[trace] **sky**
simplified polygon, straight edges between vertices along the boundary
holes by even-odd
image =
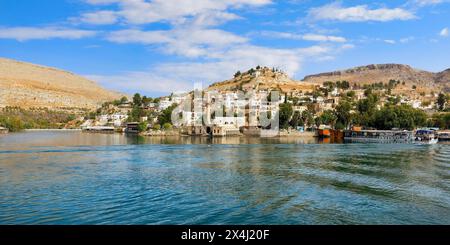
[[[96,81],[106,88],[130,94],[137,92],[152,97],[166,95],[172,92],[193,90],[194,83],[202,83],[204,87],[214,82],[230,79],[237,70],[245,71],[258,65],[279,68],[300,81],[306,75],[349,68],[368,64],[391,63],[407,64],[416,68],[436,72],[450,68],[450,0],[331,1],[311,0],[64,0],[0,0],[0,57],[14,59],[67,70]]]

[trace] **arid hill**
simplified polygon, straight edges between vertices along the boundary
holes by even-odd
[[[38,108],[43,107],[51,109],[64,109],[68,110],[75,109],[94,109],[103,102],[121,98],[121,94],[113,92],[104,89],[94,82],[71,73],[53,68],[41,66],[23,62],[0,58],[0,108],[7,106],[18,106],[24,108]]]
[[[253,69],[243,73],[238,72],[233,79],[225,81],[212,84],[207,90],[231,91],[241,89],[245,91],[252,90],[260,90],[271,89],[269,90],[277,89],[283,92],[304,91],[311,91],[315,89],[316,84],[306,82],[302,82],[296,81],[292,79],[286,74],[282,72],[272,69],[265,67]]]
[[[377,64],[373,65],[363,66],[340,71],[328,72],[314,75],[306,76],[303,81],[312,83],[321,84],[327,81],[332,81],[332,82],[345,80],[353,84],[368,84],[381,82],[388,83],[391,79],[405,82],[406,86],[410,87],[414,85],[421,87],[435,90],[450,89],[450,69],[439,73],[434,73],[426,71],[415,69],[407,65],[395,64]]]
[[[447,70],[437,73],[435,77],[435,81],[440,84],[443,84],[447,86],[447,88],[450,88],[450,69],[447,69]]]

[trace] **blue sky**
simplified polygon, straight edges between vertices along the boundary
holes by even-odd
[[[401,63],[431,71],[439,71],[450,68],[450,0],[342,1],[292,0],[281,1],[269,0],[42,0],[38,1],[20,0],[0,0],[0,56],[68,70],[87,77],[110,89],[127,93],[139,92],[151,96],[165,95],[173,91],[191,90],[194,82],[202,82],[205,87],[211,83],[228,79],[238,70],[243,71],[258,65],[280,68],[296,79],[301,79],[306,75],[375,63]]]

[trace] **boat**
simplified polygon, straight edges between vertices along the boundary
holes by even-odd
[[[438,143],[438,137],[436,136],[436,132],[433,130],[424,129],[420,129],[415,132],[415,141],[416,143],[429,144],[434,144]]]
[[[438,141],[450,141],[450,131],[440,131],[442,132],[438,132],[437,137],[438,137]]]
[[[414,140],[414,134],[412,131],[390,130],[364,130],[356,129],[358,130],[352,129],[354,130],[348,130],[344,131],[344,140],[352,142],[362,142],[385,143],[412,143]]]
[[[318,130],[318,137],[321,138],[330,138],[331,136],[331,128],[329,126],[321,125]]]
[[[0,134],[6,134],[10,131],[8,129],[0,126]]]

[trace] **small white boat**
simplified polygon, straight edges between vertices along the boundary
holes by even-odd
[[[433,130],[417,130],[415,134],[415,141],[416,143],[425,144],[434,144],[438,143],[438,138]]]

